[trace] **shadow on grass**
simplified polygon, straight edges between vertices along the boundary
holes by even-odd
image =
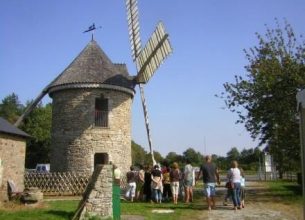
[[[284,186],[287,190],[292,192],[296,195],[302,195],[302,189],[301,185],[284,185]]]
[[[67,219],[72,219],[73,215],[74,217],[74,212],[72,211],[68,211],[54,210],[50,210],[45,212],[48,214],[53,215],[59,217],[61,217]]]
[[[254,201],[267,202],[274,202],[276,201],[281,202],[279,201],[286,202],[291,202],[293,201],[297,203],[301,200],[302,190],[301,186],[290,182],[287,183],[282,181],[277,181],[279,182],[273,182],[267,183],[267,186],[263,188],[257,188],[247,189],[246,187],[246,200],[256,202]]]

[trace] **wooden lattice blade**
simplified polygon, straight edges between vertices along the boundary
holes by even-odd
[[[127,17],[129,33],[129,39],[130,39],[132,55],[133,60],[134,62],[139,55],[141,50],[140,30],[139,21],[138,11],[137,0],[126,0]]]
[[[160,21],[152,35],[136,60],[137,68],[139,70],[137,76],[137,82],[146,84],[153,75],[158,68],[164,61],[172,51],[172,48],[169,41],[168,35],[165,31],[164,26]]]

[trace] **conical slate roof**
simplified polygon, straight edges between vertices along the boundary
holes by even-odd
[[[130,76],[129,75],[125,64],[113,64],[109,58],[94,40],[91,40],[83,50],[63,72],[48,86],[48,90],[51,92],[60,88],[67,88],[67,86],[72,85],[76,86],[81,83],[82,86],[87,85],[90,87],[90,85],[104,84],[108,85],[117,86],[129,89],[134,90],[134,85],[133,81],[134,77]]]

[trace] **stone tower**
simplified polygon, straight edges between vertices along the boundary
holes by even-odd
[[[74,60],[51,84],[49,88],[49,95],[53,100],[52,124],[51,147],[51,171],[57,172],[72,171],[87,174],[92,174],[95,164],[106,164],[112,162],[120,167],[123,172],[127,171],[131,164],[131,106],[133,97],[135,92],[134,89],[133,77],[129,76],[127,69],[125,64],[113,64],[96,42],[93,39]]]

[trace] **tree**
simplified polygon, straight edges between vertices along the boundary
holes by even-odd
[[[238,161],[240,156],[240,154],[237,148],[235,147],[234,147],[228,152],[227,153],[227,160],[230,162],[234,160]]]
[[[257,146],[256,148],[246,149],[244,149],[241,151],[239,160],[240,166],[241,167],[246,170],[252,170],[254,171],[258,169],[260,157],[262,152],[261,151]]]
[[[199,166],[202,162],[202,155],[201,153],[196,151],[192,148],[188,148],[187,150],[183,152],[184,159],[185,161],[187,160],[191,161],[192,164],[196,166]]]
[[[23,124],[20,128],[32,136],[27,142],[26,158],[25,163],[27,168],[34,168],[37,163],[50,163],[50,149],[51,137],[52,105],[48,103],[45,107],[40,103],[25,119]],[[30,105],[30,103],[27,104]]]
[[[229,164],[230,164],[227,159],[226,157],[218,156],[216,156],[212,155],[213,160],[212,158],[212,160],[216,163],[217,167],[221,170],[224,170],[226,172],[230,166]]]
[[[51,127],[52,107],[50,103],[44,106],[40,103],[28,116],[20,127],[20,129],[31,135],[31,138],[27,140],[27,144],[26,155],[25,163],[26,167],[30,167],[34,168],[37,163],[49,163],[50,142],[51,132]],[[6,118],[10,123],[15,123],[19,117],[25,109],[24,105],[20,104],[18,97],[15,93],[13,93],[5,97],[0,105],[0,116]],[[31,102],[27,102],[27,106],[31,104]]]
[[[256,34],[259,45],[251,48],[245,51],[249,64],[245,66],[247,73],[245,77],[235,75],[235,83],[224,83],[225,92],[221,96],[224,100],[228,109],[238,114],[239,118],[236,123],[244,123],[247,130],[251,134],[252,138],[260,141],[259,145],[268,144],[271,154],[278,165],[280,173],[288,168],[288,160],[290,167],[298,167],[299,161],[299,134],[296,97],[296,93],[304,88],[305,82],[305,43],[298,41],[291,25],[286,22],[283,30],[277,19],[276,21],[276,29],[271,29],[266,26],[267,31],[265,35]]]
[[[164,159],[161,154],[157,151],[153,151],[154,153],[154,157],[157,163],[159,163],[163,161]]]
[[[143,147],[132,140],[131,145],[132,163],[134,165],[143,165],[148,164],[146,165],[151,165],[153,164],[152,159],[150,152],[145,151]],[[157,163],[164,161],[164,159],[160,153],[156,151],[154,151],[154,157]]]
[[[24,108],[24,106],[20,104],[20,102],[17,95],[14,93],[12,93],[12,94],[5,97],[0,105],[0,116],[4,118],[8,121],[13,124],[17,121],[18,117],[21,115]]]
[[[132,162],[133,165],[143,165],[145,162],[146,154],[148,153],[143,149],[145,148],[143,148],[132,140],[131,145]]]
[[[170,163],[177,162],[181,160],[182,160],[182,156],[177,154],[176,152],[170,152],[166,155],[165,160],[166,158],[169,162]]]

